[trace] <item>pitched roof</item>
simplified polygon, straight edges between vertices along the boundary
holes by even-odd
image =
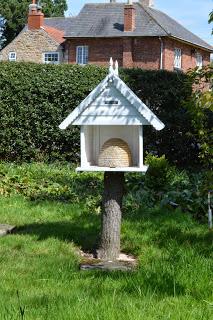
[[[165,36],[174,37],[187,42],[206,49],[213,52],[213,47],[185,28],[176,21],[164,13],[151,7],[143,6],[140,2],[134,3],[136,11],[136,29],[132,32],[124,32],[124,3],[89,3],[84,6],[77,17],[67,20],[63,26],[65,27],[65,37],[70,38],[104,37],[145,36]]]
[[[75,17],[54,17],[52,18],[45,18],[44,20],[44,24],[43,28],[54,40],[60,44],[61,44],[65,41],[64,37],[65,33],[65,30],[67,26],[74,18]]]
[[[44,21],[44,25],[55,28],[56,29],[63,31],[65,31],[66,28],[73,19],[75,19],[75,17],[53,17],[49,18],[45,18]]]
[[[71,125],[93,125],[100,124],[105,125],[109,124],[114,125],[152,125],[157,130],[162,130],[165,126],[159,119],[134,93],[119,77],[115,72],[111,72],[80,104],[78,107],[76,107],[60,125],[59,129],[65,129]],[[103,104],[105,104],[105,108],[107,109],[107,113],[103,115]],[[113,104],[115,98],[119,99],[114,106]],[[125,107],[129,111],[125,113]],[[115,107],[111,110],[110,106]],[[93,110],[89,110],[91,106]],[[109,105],[106,101],[110,102]],[[84,112],[87,110],[88,108],[88,112]]]
[[[59,30],[52,27],[51,27],[44,25],[43,28],[54,40],[60,44],[64,42],[65,41],[64,36],[64,31]]]

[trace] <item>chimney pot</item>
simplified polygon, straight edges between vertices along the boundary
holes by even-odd
[[[141,4],[148,7],[153,7],[154,5],[154,0],[140,0]]]
[[[34,2],[36,1],[34,0],[31,2],[33,3],[29,5],[28,24],[28,28],[31,30],[39,29],[43,26],[44,22],[44,14],[42,12],[42,8]]]

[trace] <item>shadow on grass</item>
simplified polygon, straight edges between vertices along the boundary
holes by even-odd
[[[208,258],[212,255],[213,249],[213,233],[208,231],[204,232],[197,232],[196,227],[196,222],[192,229],[183,227],[187,225],[187,220],[184,216],[185,214],[170,212],[160,213],[157,210],[157,214],[143,213],[145,214],[126,215],[123,219],[133,224],[128,227],[133,230],[136,235],[142,235],[141,241],[143,242],[143,234],[147,234],[149,238],[148,242],[161,249],[166,249],[170,251],[177,248],[184,249],[192,248],[198,255]],[[94,252],[97,248],[100,232],[100,216],[90,213],[86,213],[73,218],[69,221],[49,222],[28,224],[21,226],[16,229],[16,234],[27,234],[36,235],[40,241],[52,237],[64,241],[72,242],[86,252]],[[137,242],[132,241],[130,239],[130,246],[127,252],[137,254],[140,249]],[[128,248],[128,233],[125,241]],[[171,248],[171,243],[173,244]]]
[[[55,238],[61,240],[61,241],[72,242],[86,252],[94,252],[96,248],[98,239],[99,231],[99,218],[96,216],[88,216],[83,218],[79,217],[78,219],[64,222],[58,222],[36,223],[28,224],[21,226],[16,229],[15,234],[24,235],[28,234],[29,235],[36,235],[40,241],[50,238]]]
[[[161,249],[167,249],[171,252],[171,243],[173,243],[174,251],[177,247],[185,249],[189,248],[193,249],[196,253],[203,257],[208,258],[212,255],[213,251],[213,232],[209,232],[206,224],[206,232],[203,227],[201,230],[201,225],[196,222],[192,223],[192,219],[188,214],[177,211],[164,211],[161,209],[156,209],[152,214],[145,212],[144,215],[139,212],[133,215],[126,214],[126,220],[132,223],[141,221],[141,224],[136,223],[134,227],[136,232],[141,234],[146,233],[150,233],[150,242],[156,246]]]
[[[180,247],[189,248],[193,248],[197,254],[198,253],[201,256],[208,258],[212,255],[213,245],[213,234],[209,232],[207,232],[201,235],[193,232],[185,232],[180,229],[181,228],[175,227],[166,227],[162,227],[161,230],[160,235],[153,237],[153,240],[158,244],[159,248],[168,248],[169,246],[169,242],[171,241],[176,242],[176,244]]]
[[[82,273],[81,277],[95,279],[101,284],[110,279],[119,288],[115,289],[123,294],[127,294],[132,296],[145,295],[158,296],[158,298],[178,296],[184,295],[187,290],[187,284],[180,282],[172,271],[169,265],[173,265],[176,259],[181,259],[181,257],[174,254],[174,260],[165,262],[160,258],[156,258],[150,263],[143,265],[135,272],[130,273],[114,272],[111,273],[107,272],[93,271]],[[39,242],[52,237],[63,241],[72,242],[86,252],[94,252],[97,247],[97,239],[100,229],[100,217],[94,214],[84,214],[69,221],[50,222],[26,224],[16,229],[16,234],[23,235],[36,235]],[[211,241],[211,235],[207,234],[202,236],[195,233],[187,234],[182,230],[180,225],[175,227],[170,224],[165,225],[161,222],[167,217],[159,218],[146,215],[143,219],[140,216],[141,226],[137,224],[130,226],[138,233],[145,227],[148,219],[148,223],[146,232],[150,233],[149,241],[157,247],[169,250],[172,257],[173,251],[178,247],[175,245],[169,249],[170,240],[177,243],[180,248],[184,248],[189,245],[193,247],[197,253],[207,255],[210,249],[206,248]],[[93,287],[90,282],[89,292],[93,297],[98,294],[96,286],[93,293]],[[178,221],[178,217],[174,215],[169,221]],[[134,252],[134,245],[138,247],[138,242],[131,244]],[[156,219],[160,222],[156,226]],[[165,263],[164,267],[160,264]],[[142,241],[141,247],[144,246]],[[131,217],[127,218],[131,221]]]

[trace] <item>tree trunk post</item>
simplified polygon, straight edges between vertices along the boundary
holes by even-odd
[[[121,223],[122,211],[121,213],[123,195],[124,193],[124,172],[104,172],[104,188],[102,210],[102,225],[100,246],[98,250],[98,258],[107,261],[115,261],[119,257],[120,251],[120,239]]]

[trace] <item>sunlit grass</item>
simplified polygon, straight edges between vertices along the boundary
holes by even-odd
[[[208,231],[207,227],[199,224],[188,215],[179,211],[168,211],[160,208],[146,209],[142,207],[138,210],[124,212],[122,230],[122,250],[138,257],[139,264],[137,271],[125,273],[119,272],[105,273],[107,272],[79,271],[79,265],[80,259],[77,253],[77,248],[91,249],[96,245],[96,241],[100,228],[100,217],[97,211],[91,205],[87,206],[87,198],[83,199],[79,197],[78,201],[66,201],[44,198],[32,201],[20,194],[12,194],[8,196],[0,196],[0,223],[6,223],[18,226],[15,234],[0,238],[0,319],[40,319],[109,320],[126,319],[154,320],[161,319],[188,320],[212,319],[213,309],[213,236]],[[39,166],[33,165],[27,169],[13,168],[15,174],[26,176],[33,171],[37,179],[45,179],[51,181],[58,177],[69,183],[74,183],[73,178],[75,174],[70,172],[70,168],[49,167],[41,165],[42,175],[39,170]],[[77,183],[85,183],[85,175],[79,175]],[[90,183],[87,192],[91,192]]]

